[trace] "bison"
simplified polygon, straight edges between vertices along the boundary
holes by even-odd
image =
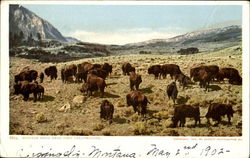
[[[177,87],[175,82],[173,82],[167,86],[167,88],[166,92],[169,99],[171,98],[169,97],[171,97],[175,105],[175,101],[177,98],[178,92]]]
[[[195,125],[196,127],[198,120],[200,125],[200,113],[199,106],[183,105],[178,105],[180,106],[176,106],[174,110],[174,115],[172,119],[173,123],[173,127],[177,127],[179,120],[180,122],[179,126],[184,128],[186,120],[185,119],[186,117],[190,118],[194,118],[195,120]]]
[[[109,120],[109,123],[112,123],[113,115],[114,111],[114,107],[113,104],[112,104],[107,100],[103,100],[100,107],[100,118],[102,119]]]
[[[173,76],[177,74],[180,74],[181,72],[181,71],[178,65],[172,64],[165,64],[161,66],[161,74],[163,78],[164,79],[165,79],[167,74],[170,74],[172,80],[173,78]]]
[[[174,77],[175,82],[178,81],[179,82],[182,87],[183,85],[183,90],[187,85],[187,84],[191,82],[191,79],[189,77],[182,73],[178,74],[175,74]]]
[[[23,71],[16,75],[15,75],[14,79],[15,77],[15,83],[18,83],[18,81],[27,81],[32,82],[33,80],[35,81],[38,76],[38,72],[35,70],[25,70],[27,71]]]
[[[217,76],[219,71],[219,67],[216,65],[212,65],[204,66],[206,65],[202,65],[200,66],[192,67],[190,70],[190,77],[191,79],[196,77],[197,75],[198,77],[198,72],[202,69],[203,69],[210,74],[212,78],[211,79],[217,78],[215,77]]]
[[[137,91],[139,88],[139,86],[142,81],[141,75],[139,75],[134,72],[130,72],[130,89],[133,90],[134,90],[134,85]]]
[[[87,77],[87,72],[78,72],[78,74],[77,72],[75,76],[76,78],[76,82],[82,82],[83,79],[86,83]]]
[[[234,68],[221,68],[219,71],[219,72],[217,76],[217,80],[219,81],[223,81],[225,77],[226,78],[229,79],[229,83],[232,84],[241,85],[242,83],[242,79],[240,75],[239,74],[238,70]]]
[[[37,98],[37,94],[40,93],[40,90],[37,83],[25,81],[20,81],[14,85],[14,94],[22,94],[24,96],[23,100],[26,101],[28,100],[29,96],[29,94],[33,93],[34,96],[33,101],[36,102]]]
[[[106,86],[105,80],[92,74],[88,74],[87,77],[87,82],[83,84],[81,89],[79,90],[84,93],[85,92],[87,92],[87,95],[90,96],[91,96],[93,91],[97,91],[100,90],[100,95],[102,98],[104,94],[104,90],[107,85]]]
[[[54,78],[56,81],[57,77],[57,70],[56,66],[50,66],[46,68],[45,67],[44,73],[45,71],[46,76],[50,77],[52,81]]]
[[[135,113],[138,112],[138,114],[143,116],[144,118],[147,112],[147,104],[150,103],[145,95],[141,94],[143,93],[139,91],[134,90],[136,91],[130,91],[126,96],[127,105],[130,106],[132,105]]]
[[[135,72],[135,68],[133,67],[132,66],[130,63],[126,62],[124,63],[123,63],[122,67],[123,75],[129,75],[129,72]]]
[[[105,80],[107,78],[108,74],[109,73],[101,68],[95,68],[97,69],[93,69],[88,72],[89,74],[93,74],[104,79]]]
[[[61,77],[63,82],[66,83],[69,79],[71,77],[76,75],[77,67],[75,64],[71,64],[71,65],[64,66],[61,70]]]
[[[155,77],[155,79],[159,78],[160,80],[161,70],[161,65],[153,65],[149,67],[148,70],[148,74],[153,74]]]
[[[231,124],[230,119],[231,121],[231,117],[233,117],[234,110],[233,109],[231,105],[229,105],[218,103],[213,103],[209,105],[207,113],[205,116],[207,119],[208,124],[210,124],[209,118],[213,118],[212,119],[217,121],[217,126],[221,121],[221,116],[227,115],[228,120],[228,124]]]
[[[105,63],[100,67],[107,72],[109,73],[107,74],[111,74],[112,72],[112,65],[108,64],[109,63]]]
[[[44,73],[42,71],[39,75],[40,81],[40,83],[43,83],[44,77]]]
[[[205,88],[205,91],[208,91],[209,84],[213,77],[213,76],[209,71],[208,73],[205,69],[201,69],[197,72],[199,73],[195,76],[194,77],[194,81],[199,81],[200,88]]]

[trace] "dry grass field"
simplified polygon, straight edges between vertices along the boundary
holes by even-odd
[[[191,105],[199,103],[202,118],[200,126],[194,127],[194,120],[187,118],[185,127],[181,127],[173,128],[169,126],[172,124],[171,118],[173,114],[174,106],[173,101],[168,99],[166,95],[166,85],[172,82],[170,75],[165,79],[154,79],[154,75],[147,75],[147,69],[150,65],[157,64],[165,64],[169,63],[178,64],[183,72],[189,76],[190,67],[201,64],[215,64],[221,67],[233,67],[239,70],[242,76],[242,51],[236,46],[218,51],[201,53],[192,55],[132,55],[114,56],[95,58],[88,58],[70,62],[54,64],[52,63],[40,63],[35,60],[12,57],[10,59],[10,125],[10,134],[25,135],[86,135],[125,136],[142,135],[165,136],[242,136],[242,86],[229,84],[227,80],[222,83],[214,82],[210,84],[210,91],[206,92],[199,87],[198,83],[193,84],[183,90],[177,82],[179,92],[177,102],[179,104],[187,104]],[[107,87],[103,98],[100,98],[98,93],[90,97],[84,96],[79,90],[83,83],[77,83],[63,84],[60,78],[60,70],[63,65],[73,63],[77,64],[86,61],[93,63],[101,63],[107,62],[113,65],[113,73],[106,79]],[[23,96],[19,95],[13,95],[14,75],[20,72],[22,68],[27,66],[40,72],[50,65],[56,65],[58,70],[58,79],[51,82],[49,78],[45,77],[44,81],[41,85],[45,87],[45,96],[43,101],[33,102],[33,94],[28,101],[23,101]],[[147,96],[151,104],[148,104],[148,116],[144,120],[136,114],[134,112],[132,107],[127,107],[125,97],[130,90],[129,85],[129,77],[122,75],[121,67],[123,62],[129,62],[136,67],[136,72],[142,75],[142,82],[139,89]],[[222,123],[217,126],[212,125],[208,126],[205,116],[208,107],[210,103],[220,103],[231,104],[235,112],[232,121],[232,125],[228,125],[226,117],[222,118]],[[105,121],[100,120],[100,102],[105,99],[109,100],[115,107],[113,123],[109,124]],[[67,105],[71,108],[63,110],[62,107]]]

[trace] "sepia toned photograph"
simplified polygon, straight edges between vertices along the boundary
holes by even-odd
[[[89,136],[162,136],[237,137],[242,136],[242,128],[243,120],[242,115],[243,105],[242,84],[244,79],[242,62],[243,58],[242,17],[243,5],[130,5],[108,4],[104,5],[72,4],[68,5],[60,4],[17,4],[9,4],[9,38],[3,39],[9,41],[9,135]]]

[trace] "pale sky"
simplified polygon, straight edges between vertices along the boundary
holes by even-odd
[[[108,44],[123,44],[143,41],[153,39],[159,39],[172,37],[217,23],[234,20],[241,20],[242,16],[242,7],[238,5],[161,5],[29,5],[23,5],[23,6],[49,22],[61,32],[65,36],[71,36],[86,42],[90,42]]]

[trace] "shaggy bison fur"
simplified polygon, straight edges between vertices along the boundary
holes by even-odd
[[[148,74],[152,74],[156,77],[154,78],[157,79],[159,78],[160,80],[161,70],[161,65],[153,65],[149,67],[148,70]]]
[[[185,121],[186,117],[190,118],[194,118],[195,120],[195,125],[196,127],[198,121],[200,125],[200,113],[199,106],[194,106],[196,107],[189,105],[178,105],[180,106],[176,106],[174,110],[174,115],[172,119],[173,123],[173,127],[177,127],[179,120],[180,122],[179,126],[182,127],[186,126],[185,125],[186,119]]]
[[[112,124],[113,115],[114,111],[114,107],[113,104],[112,104],[107,100],[103,100],[100,107],[100,118],[103,119],[108,120],[110,124],[111,122]]]
[[[127,105],[130,106],[132,105],[133,106],[134,112],[138,112],[138,114],[143,116],[144,118],[147,112],[147,104],[150,103],[145,95],[144,95],[139,91],[130,91],[126,96]]]
[[[133,90],[134,90],[134,86],[136,89],[137,91],[139,88],[139,86],[142,81],[141,75],[139,75],[134,72],[130,72],[130,89]]]
[[[221,116],[227,115],[228,120],[228,124],[231,124],[230,119],[231,121],[231,117],[233,117],[234,110],[233,109],[231,105],[229,105],[218,103],[213,103],[209,105],[207,113],[205,117],[207,118],[208,124],[210,124],[209,118],[213,118],[212,119],[217,121],[217,123],[218,125],[221,121]]]

